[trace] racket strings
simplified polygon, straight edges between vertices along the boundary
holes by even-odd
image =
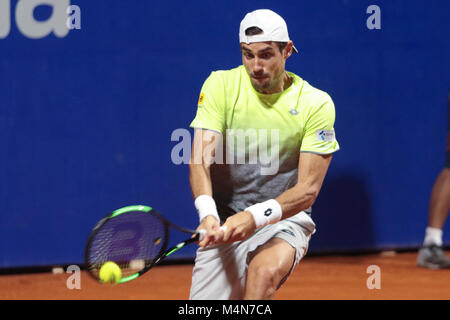
[[[142,270],[153,262],[159,255],[164,248],[166,236],[166,227],[162,221],[156,216],[150,213],[142,212],[126,212],[113,218],[106,220],[104,224],[98,228],[97,232],[91,240],[87,255],[87,267],[91,273],[98,277],[99,270],[104,263],[108,261],[112,261],[119,265],[122,271],[122,277],[126,277],[134,274]]]

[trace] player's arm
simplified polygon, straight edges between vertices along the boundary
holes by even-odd
[[[214,201],[212,198],[212,186],[210,172],[210,167],[213,162],[217,148],[220,144],[221,134],[211,130],[195,129],[190,162],[189,166],[190,170],[189,180],[196,208],[199,212],[200,220],[200,224],[196,230],[205,229],[207,232],[202,241],[198,242],[200,246],[206,246],[216,240],[212,231],[219,229],[220,223]]]
[[[191,155],[189,166],[190,170],[190,174],[189,179],[194,199],[201,195],[205,194],[211,196],[212,196],[212,188],[210,174],[210,167],[215,154],[215,142],[220,136],[220,134],[210,130],[195,129]]]
[[[301,152],[300,154],[298,176],[298,183],[293,187],[287,190],[275,199],[280,204],[282,211],[282,219],[290,217],[312,206],[317,198],[321,188],[332,158],[332,154],[323,155],[305,152]]]
[[[332,158],[332,154],[324,155],[302,152],[299,159],[298,182],[295,186],[285,191],[275,199],[264,203],[258,204],[253,209],[253,214],[249,211],[243,211],[238,213],[227,219],[223,226],[227,228],[223,237],[219,237],[218,242],[227,243],[245,239],[253,234],[258,225],[264,223],[264,219],[270,220],[275,215],[280,214],[271,223],[290,217],[312,206],[317,198]],[[258,214],[263,220],[263,222],[259,221]]]

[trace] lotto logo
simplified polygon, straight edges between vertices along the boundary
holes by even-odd
[[[273,209],[269,208],[264,211],[264,215],[267,217],[271,215],[272,214],[272,210]]]

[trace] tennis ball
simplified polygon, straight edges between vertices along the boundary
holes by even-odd
[[[105,263],[104,263],[102,267],[100,268],[99,273],[99,277],[101,282],[106,283],[118,283],[120,280],[122,276],[122,272],[120,268],[116,263],[109,261]]]

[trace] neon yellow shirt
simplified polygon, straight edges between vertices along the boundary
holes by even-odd
[[[280,137],[280,146],[287,145],[296,145],[300,142],[300,151],[322,154],[330,154],[340,149],[334,133],[335,111],[334,103],[327,93],[315,88],[295,74],[288,72],[294,80],[290,87],[282,92],[269,95],[261,94],[254,89],[243,65],[229,71],[218,71],[212,72],[205,82],[201,90],[196,117],[191,123],[191,127],[214,130],[223,133],[228,129],[279,129]]]
[[[254,89],[245,67],[242,65],[230,70],[212,72],[203,85],[198,103],[197,113],[190,126],[220,132],[225,139],[223,160],[211,166],[211,178],[213,189],[213,196],[216,202],[221,219],[225,220],[228,216],[240,211],[253,204],[277,197],[284,191],[296,184],[298,175],[298,164],[300,152],[308,152],[320,154],[330,154],[340,149],[334,133],[335,109],[333,101],[327,93],[315,88],[295,74],[288,72],[294,81],[289,88],[279,93],[267,95],[259,93]],[[230,143],[237,139],[235,133],[241,131],[245,136],[243,140],[250,141],[245,147],[245,162],[239,162],[239,146],[237,142],[229,148]],[[238,161],[234,154],[228,158],[231,148],[233,152],[237,146]],[[260,151],[265,146],[268,150]],[[257,155],[253,159],[250,155]]]

